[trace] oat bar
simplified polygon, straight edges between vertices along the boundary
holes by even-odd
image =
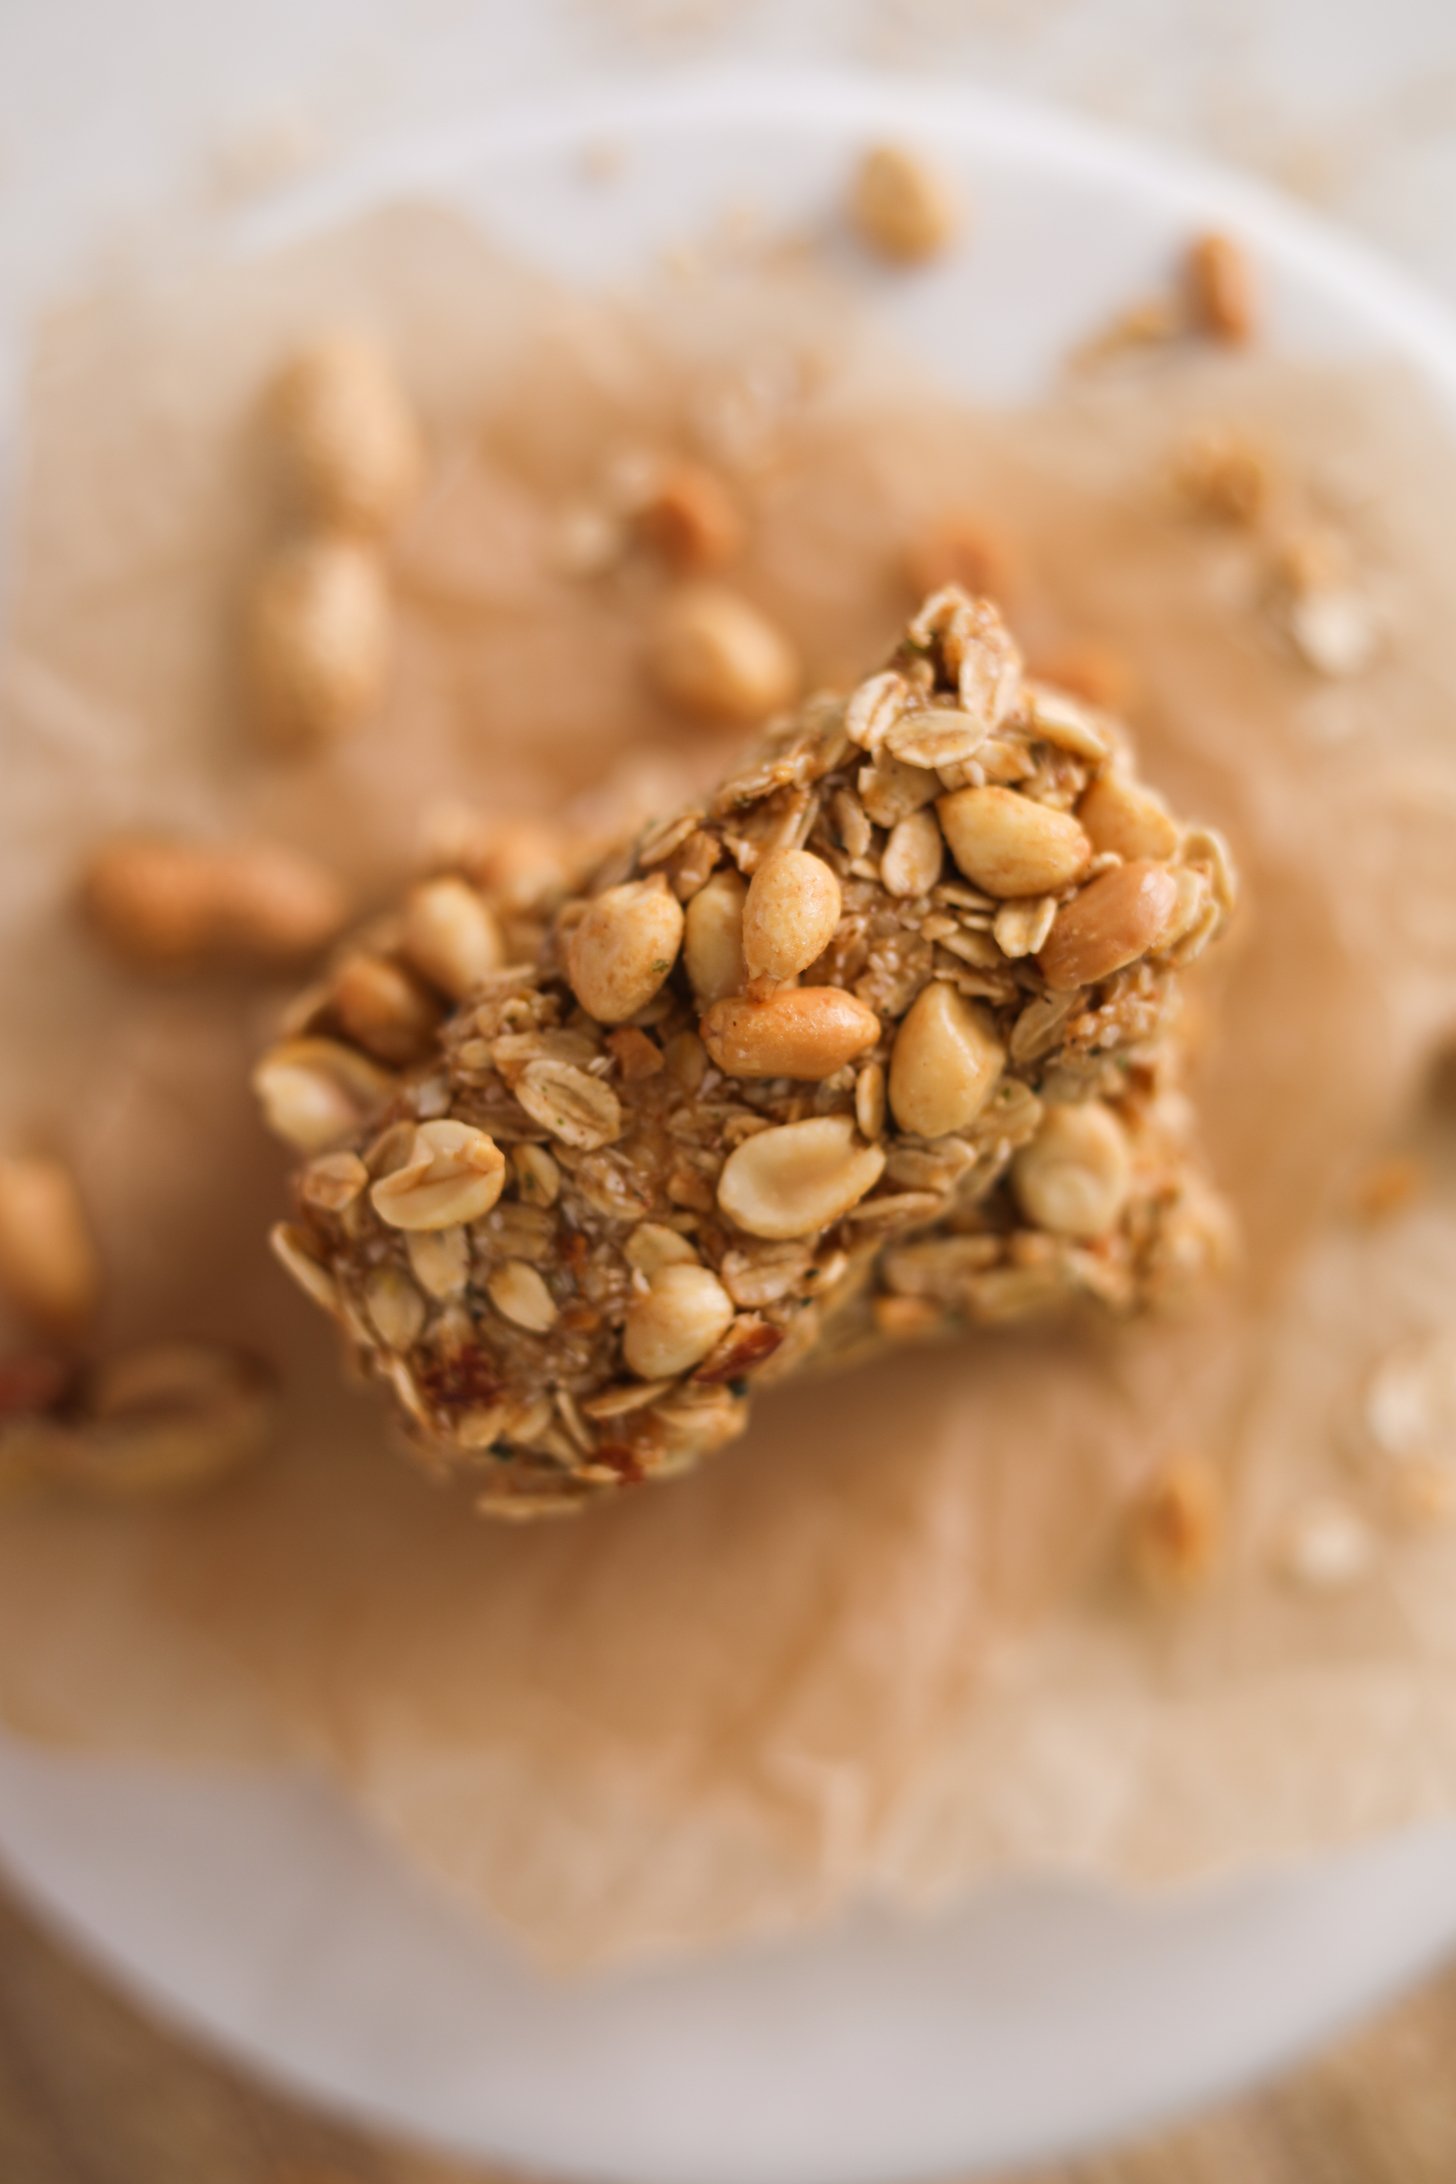
[[[515,1516],[554,1512],[688,1466],[744,1429],[751,1391],[797,1368],[966,1321],[1013,1319],[1079,1293],[1135,1311],[1181,1288],[1221,1246],[1222,1213],[1192,1161],[1175,1009],[1180,972],[1225,923],[1234,883],[1219,837],[1179,823],[1138,778],[1117,725],[1031,678],[994,606],[949,589],[926,603],[884,672],[775,726],[704,808],[675,814],[552,900],[492,902],[458,878],[431,880],[301,1005],[290,1039],[263,1058],[256,1080],[270,1121],[306,1158],[276,1248],[305,1289],[340,1320],[368,1372],[390,1383],[424,1461],[473,1482],[480,1505]]]

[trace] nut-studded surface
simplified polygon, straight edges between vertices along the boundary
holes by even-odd
[[[362,1121],[350,1099],[306,1105],[306,1129],[291,1133],[268,1058],[259,1073],[270,1118],[307,1155],[279,1255],[397,1396],[424,1461],[473,1480],[482,1506],[517,1516],[552,1512],[686,1466],[743,1430],[751,1389],[803,1364],[976,1321],[1009,1321],[1080,1294],[1123,1312],[1159,1303],[1198,1277],[1227,1241],[1221,1209],[1192,1164],[1175,1023],[1177,972],[1217,932],[1232,905],[1229,865],[1218,838],[1171,820],[1162,859],[1098,848],[1076,817],[1090,793],[1136,780],[1117,726],[1026,678],[995,608],[950,589],[927,602],[885,670],[845,698],[817,698],[769,731],[706,807],[653,826],[572,894],[537,903],[534,959],[488,975],[446,1015],[427,1052],[394,1074],[368,1065],[379,1096]],[[421,1138],[444,1133],[472,1149],[470,1178],[426,1176],[430,1222],[401,1225],[396,1204],[421,1192]],[[288,1052],[334,1051],[349,1029],[328,983],[298,1016]],[[976,802],[973,858],[995,865],[995,893],[963,876],[951,815]],[[944,826],[949,855],[899,855],[910,819]],[[1045,841],[1028,900],[1010,895],[1004,877]],[[1121,919],[1112,877],[1131,870],[1138,918]],[[1030,1153],[1045,1123],[1058,1137],[1039,1165]],[[458,1219],[436,1218],[450,1188],[461,1200]],[[532,934],[516,912],[512,952]],[[711,888],[711,924],[691,908]]]

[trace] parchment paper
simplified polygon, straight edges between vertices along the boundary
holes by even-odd
[[[0,1711],[38,1739],[215,1764],[295,1762],[326,1771],[421,1866],[544,1958],[581,1965],[703,1945],[821,1918],[855,1895],[926,1906],[992,1873],[1060,1865],[1145,1884],[1334,1843],[1456,1805],[1456,1535],[1379,1529],[1370,1576],[1328,1598],[1290,1589],[1273,1568],[1280,1527],[1310,1493],[1364,1494],[1348,1454],[1364,1376],[1391,1342],[1452,1315],[1456,1186],[1447,1124],[1422,1091],[1432,1051],[1456,1019],[1456,649],[1450,532],[1456,459],[1402,378],[1185,363],[1010,419],[970,417],[920,384],[802,278],[754,275],[640,303],[556,297],[441,215],[403,210],[272,265],[132,280],[57,317],[40,342],[31,392],[0,726],[0,1139],[56,1143],[77,1165],[112,1277],[102,1338],[225,1330],[274,1358],[286,1384],[284,1440],[267,1467],[197,1505],[137,1513],[37,1506],[0,1513]],[[688,1481],[536,1533],[474,1523],[396,1460],[374,1403],[342,1384],[329,1335],[271,1267],[262,1241],[283,1177],[251,1111],[245,1071],[280,997],[249,985],[150,985],[103,958],[70,908],[77,856],[100,831],[129,822],[268,832],[326,853],[373,900],[407,868],[439,799],[553,815],[578,791],[623,808],[721,767],[725,746],[655,712],[636,665],[658,578],[569,579],[552,568],[562,510],[600,493],[609,461],[722,419],[740,365],[776,395],[745,441],[755,545],[742,579],[791,629],[815,676],[864,670],[900,616],[902,542],[927,513],[965,502],[1008,524],[1033,574],[1020,613],[1032,649],[1087,635],[1123,642],[1139,665],[1144,755],[1175,801],[1226,826],[1249,880],[1249,906],[1220,991],[1203,996],[1208,1139],[1246,1228],[1246,1269],[1229,1297],[1191,1324],[977,1340],[775,1396],[748,1441]],[[386,337],[428,410],[438,481],[399,549],[405,635],[389,712],[338,753],[290,765],[258,758],[236,695],[237,598],[253,554],[283,520],[256,427],[257,395],[288,337],[343,318]],[[1349,686],[1322,685],[1269,635],[1247,546],[1180,513],[1162,474],[1182,421],[1249,416],[1332,498],[1390,603],[1392,637],[1378,666]],[[1237,1512],[1225,1566],[1200,1601],[1153,1609],[1117,1573],[1127,1497],[1172,1451],[1193,1446],[1228,1467]],[[1373,1230],[1349,1220],[1348,1190],[1373,1157],[1419,1138],[1435,1180],[1409,1213]]]

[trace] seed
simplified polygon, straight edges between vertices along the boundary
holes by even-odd
[[[251,654],[254,688],[263,727],[279,746],[302,747],[326,741],[353,728],[378,707],[385,690],[391,645],[391,604],[383,570],[372,552],[346,539],[326,536],[298,540],[280,550],[264,569],[256,585],[252,607]]]
[[[1128,1547],[1134,1574],[1153,1597],[1168,1599],[1189,1593],[1207,1580],[1217,1559],[1224,1535],[1226,1498],[1222,1480],[1213,1465],[1197,1454],[1185,1454],[1170,1460],[1148,1484],[1130,1509]]]
[[[800,684],[800,667],[794,651],[780,630],[746,599],[725,587],[703,583],[683,586],[666,602],[650,647],[649,666],[660,693],[672,703],[701,716],[733,722],[756,722],[790,703]]]
[[[299,1193],[305,1204],[324,1212],[334,1214],[342,1213],[360,1196],[370,1178],[364,1163],[354,1152],[344,1151],[321,1155],[309,1163],[302,1172],[298,1184]]]
[[[511,1259],[492,1271],[486,1282],[487,1293],[496,1310],[515,1325],[533,1333],[546,1333],[558,1319],[558,1308],[543,1277],[535,1267],[522,1259]]]
[[[505,1179],[505,1158],[492,1138],[482,1130],[451,1118],[418,1124],[406,1161],[374,1183],[369,1194],[377,1214],[391,1226],[404,1230],[429,1230],[453,1227],[480,1218],[499,1200]]]
[[[633,1269],[651,1277],[662,1267],[672,1264],[698,1264],[698,1255],[691,1241],[679,1232],[661,1223],[640,1220],[631,1231],[623,1247],[623,1256]]]
[[[1001,1074],[1006,1055],[995,1033],[994,1019],[985,1007],[961,995],[947,982],[935,980],[922,989],[899,1026],[891,1056],[888,1084],[889,1107],[901,1129],[931,1139],[966,1129],[984,1105]]]
[[[742,553],[746,528],[739,505],[720,473],[699,462],[683,459],[665,465],[636,511],[637,528],[645,541],[677,569],[696,572],[719,568]]]
[[[685,916],[684,962],[695,996],[704,1007],[742,990],[748,975],[743,955],[743,912],[748,886],[736,871],[726,870],[714,874],[688,904]]]
[[[688,1371],[706,1357],[726,1332],[735,1315],[733,1303],[715,1274],[699,1264],[667,1263],[651,1275],[647,1292],[632,1299],[627,1308],[622,1339],[624,1361],[630,1371],[645,1380],[673,1377]]]
[[[939,878],[943,864],[944,841],[934,814],[926,808],[899,821],[891,831],[881,858],[881,880],[888,893],[901,898],[926,894]]]
[[[713,1062],[729,1076],[742,1078],[785,1077],[819,1083],[878,1041],[881,1026],[875,1012],[854,996],[838,987],[786,988],[763,999],[731,998],[716,1002],[702,1018],[701,1033]]]
[[[496,917],[479,893],[462,878],[444,877],[423,882],[408,893],[404,904],[403,950],[416,970],[455,1001],[462,1000],[476,985],[502,966],[505,951]]]
[[[1168,866],[1137,859],[1100,874],[1059,911],[1037,961],[1049,988],[1060,993],[1096,983],[1141,957],[1159,939],[1178,902],[1178,881]]]
[[[352,1137],[392,1094],[397,1080],[355,1049],[336,1041],[320,1038],[303,1038],[284,1042],[267,1053],[253,1070],[252,1087],[260,1102],[267,1126],[288,1144],[305,1153],[327,1152]]]
[[[467,1285],[470,1265],[470,1246],[468,1232],[462,1225],[448,1228],[411,1231],[405,1235],[405,1246],[412,1273],[422,1289],[432,1298],[440,1300],[459,1294]]]
[[[886,1111],[886,1072],[883,1063],[874,1060],[863,1067],[856,1076],[854,1097],[855,1117],[861,1133],[868,1141],[878,1138],[883,1133]]]
[[[329,985],[329,1000],[348,1037],[380,1061],[399,1065],[414,1061],[427,1051],[440,1022],[440,1009],[403,967],[385,956],[360,950],[350,953],[337,968]]]
[[[276,1224],[269,1232],[269,1245],[279,1263],[311,1301],[336,1318],[342,1312],[338,1284],[331,1270],[317,1256],[305,1231],[285,1224]]]
[[[1126,1206],[1132,1185],[1131,1158],[1125,1133],[1114,1113],[1097,1101],[1079,1103],[1051,1103],[1046,1106],[1035,1138],[1014,1156],[1011,1179],[1017,1200],[1027,1219],[1050,1233],[1085,1240],[1104,1237],[1116,1226]]]
[[[1091,858],[1091,845],[1077,820],[1004,786],[964,788],[941,797],[937,808],[953,857],[965,876],[993,896],[1008,898],[1053,893],[1074,882]]]
[[[987,718],[950,707],[926,707],[903,712],[885,734],[884,747],[893,756],[910,765],[931,769],[963,763],[974,755],[987,736],[989,725]]]
[[[777,1241],[815,1234],[843,1216],[872,1189],[883,1171],[886,1156],[880,1147],[862,1143],[850,1116],[834,1115],[775,1126],[751,1136],[730,1154],[719,1177],[717,1197],[724,1214],[748,1233]]]
[[[595,1150],[621,1137],[622,1109],[616,1094],[600,1079],[571,1063],[540,1059],[528,1063],[514,1089],[516,1098],[528,1114],[562,1142],[580,1150]]]
[[[292,358],[273,387],[272,413],[279,444],[311,513],[320,520],[371,534],[390,529],[417,495],[424,466],[419,428],[410,404],[386,357],[370,343],[341,335],[312,342]]]
[[[789,848],[772,854],[760,864],[748,888],[743,911],[742,940],[745,962],[750,976],[791,979],[814,962],[834,936],[841,914],[842,900],[839,882],[829,865],[809,851]]]
[[[892,143],[871,148],[862,158],[855,177],[851,201],[852,221],[862,241],[878,254],[895,263],[916,263],[935,255],[950,243],[961,222],[954,196],[943,176],[920,156]]]
[[[1198,237],[1189,248],[1187,263],[1188,280],[1194,309],[1203,329],[1220,340],[1238,344],[1246,343],[1253,334],[1257,311],[1251,265],[1245,250],[1228,235],[1212,232]]]
[[[95,1310],[100,1288],[100,1272],[94,1245],[74,1177],[61,1161],[43,1154],[0,1158],[0,1288],[17,1311],[40,1328],[57,1333],[73,1332],[83,1326]]]
[[[1112,852],[1126,860],[1169,858],[1176,852],[1179,840],[1178,827],[1156,793],[1116,773],[1106,773],[1094,781],[1082,797],[1077,814],[1096,852]]]
[[[634,1015],[653,999],[672,971],[683,936],[685,919],[682,906],[660,878],[624,882],[593,898],[570,936],[566,953],[568,977],[580,1005],[600,1023],[618,1023]]]
[[[627,1025],[618,1028],[607,1035],[605,1045],[615,1060],[623,1083],[637,1083],[660,1073],[664,1066],[663,1052],[654,1039],[638,1027]]]
[[[521,1143],[512,1149],[510,1159],[519,1196],[524,1202],[540,1207],[548,1207],[555,1203],[561,1188],[560,1168],[545,1147]]]
[[[386,1347],[403,1352],[411,1347],[423,1329],[427,1314],[425,1301],[418,1288],[397,1268],[385,1266],[374,1269],[369,1276],[364,1289],[364,1306],[369,1319]]]

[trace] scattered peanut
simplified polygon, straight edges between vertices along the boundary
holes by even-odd
[[[783,850],[769,856],[760,864],[748,888],[742,919],[742,947],[749,976],[791,979],[814,962],[834,935],[841,913],[841,889],[836,875],[825,861],[807,850]]]
[[[694,573],[717,569],[736,558],[743,549],[746,528],[741,510],[722,474],[704,464],[682,458],[665,466],[636,511],[637,526],[644,540],[677,569]]]
[[[937,979],[922,990],[900,1024],[891,1055],[888,1083],[889,1107],[901,1129],[928,1139],[965,1129],[984,1105],[1001,1073],[1006,1058],[989,1011]]]
[[[743,953],[743,911],[748,887],[736,870],[725,870],[715,873],[686,906],[683,952],[689,982],[700,1004],[708,1005],[742,990],[748,975]]]
[[[272,415],[280,446],[311,514],[320,521],[367,533],[383,532],[394,525],[418,494],[423,472],[423,451],[418,423],[404,390],[384,355],[374,345],[344,335],[316,340],[295,355],[280,375],[273,390]]]
[[[1075,881],[1091,858],[1091,844],[1076,819],[1003,786],[964,788],[939,798],[937,809],[953,858],[966,877],[993,896],[1010,898],[1055,892]]]
[[[1090,1240],[1109,1234],[1123,1214],[1132,1186],[1131,1158],[1124,1129],[1110,1109],[1096,1101],[1052,1104],[1045,1108],[1035,1138],[1015,1155],[1011,1180],[1020,1207],[1028,1220],[1054,1235]]]
[[[954,196],[942,175],[922,157],[892,143],[871,148],[862,158],[855,176],[851,204],[854,225],[863,242],[886,259],[902,263],[921,262],[946,248],[961,224]]]
[[[1004,604],[1017,588],[1018,574],[1015,554],[1007,538],[992,526],[960,512],[949,511],[928,525],[906,548],[905,567],[908,588],[917,602],[953,584],[973,596],[989,596]]]
[[[719,1178],[717,1196],[722,1212],[748,1233],[775,1241],[816,1234],[840,1218],[872,1190],[885,1167],[885,1151],[860,1141],[851,1117],[835,1115],[774,1126],[749,1137],[728,1156]]]
[[[572,989],[581,1006],[600,1023],[618,1023],[632,1016],[651,1001],[672,971],[683,938],[685,917],[682,905],[659,878],[625,882],[595,897],[572,932],[567,949],[567,970]]]
[[[1197,238],[1189,248],[1187,263],[1190,297],[1197,320],[1202,329],[1223,342],[1246,344],[1255,329],[1256,307],[1252,269],[1246,251],[1228,235],[1211,231]]]
[[[317,952],[341,930],[349,907],[341,883],[312,859],[274,845],[189,842],[170,838],[124,835],[99,845],[85,868],[81,890],[86,911],[104,939],[138,965],[167,969],[191,968],[207,961],[231,961],[264,966],[292,964]]]
[[[669,701],[699,715],[729,722],[756,722],[790,703],[799,685],[801,668],[791,646],[775,625],[745,598],[724,586],[704,584],[684,585],[670,597],[659,619],[648,661],[659,691]]]
[[[370,550],[345,538],[326,536],[295,541],[277,552],[259,576],[253,599],[251,649],[254,688],[263,728],[277,746],[289,748],[313,746],[353,729],[379,706],[384,693],[390,660],[392,607],[382,568]]]
[[[405,1230],[429,1230],[453,1227],[481,1218],[499,1200],[505,1181],[505,1158],[486,1132],[451,1118],[417,1125],[409,1155],[401,1166],[377,1180],[369,1195],[376,1211],[390,1226]]]
[[[697,1263],[663,1262],[650,1274],[647,1293],[634,1297],[628,1306],[622,1336],[623,1356],[629,1370],[643,1380],[655,1380],[689,1371],[708,1355],[728,1329],[735,1315],[735,1307],[716,1275]]]
[[[1156,1599],[1172,1600],[1195,1591],[1209,1579],[1222,1548],[1225,1526],[1225,1491],[1221,1475],[1207,1459],[1193,1453],[1172,1458],[1142,1491],[1130,1510],[1128,1544],[1133,1571],[1145,1590]]]
[[[874,1010],[839,987],[785,988],[765,998],[726,998],[712,1005],[702,1019],[701,1034],[713,1063],[731,1077],[750,1078],[783,1076],[810,1082],[820,1082],[876,1043],[881,1027]]]
[[[404,906],[403,950],[416,970],[454,1001],[463,1000],[473,987],[501,966],[505,955],[499,924],[483,897],[462,878],[444,877],[423,882],[408,893]]]
[[[1143,956],[1159,940],[1178,903],[1178,879],[1167,866],[1146,860],[1135,860],[1101,873],[1059,910],[1037,960],[1049,988],[1061,993],[1096,983]]]
[[[74,1177],[61,1160],[40,1154],[0,1157],[0,1290],[18,1313],[41,1330],[55,1334],[75,1333],[93,1315],[100,1288],[100,1272],[94,1245]]]

